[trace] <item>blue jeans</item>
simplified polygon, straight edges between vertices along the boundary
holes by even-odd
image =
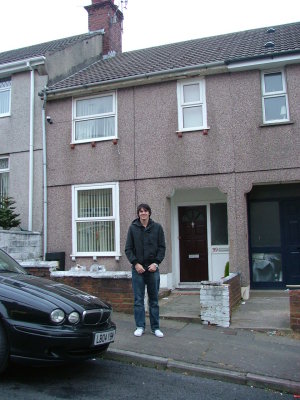
[[[160,284],[160,274],[158,269],[154,272],[150,272],[146,271],[142,274],[138,274],[134,267],[132,269],[132,282],[134,294],[134,315],[136,326],[145,329],[146,324],[145,321],[145,309],[144,305],[145,289],[146,285],[149,301],[149,314],[151,329],[153,332],[157,329],[159,329],[159,309],[158,296]]]

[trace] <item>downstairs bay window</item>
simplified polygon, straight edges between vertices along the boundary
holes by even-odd
[[[119,189],[117,183],[84,185],[73,186],[73,255],[80,256],[119,256],[120,251],[119,234]]]
[[[108,93],[97,96],[75,99],[73,101],[73,126],[72,143],[80,143],[112,139],[117,137],[116,97],[116,92]]]

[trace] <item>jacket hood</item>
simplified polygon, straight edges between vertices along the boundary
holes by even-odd
[[[143,227],[143,225],[141,223],[139,218],[137,218],[132,221],[132,225],[137,225],[135,226]],[[148,227],[152,225],[153,225],[154,222],[150,217],[149,222],[147,226]]]

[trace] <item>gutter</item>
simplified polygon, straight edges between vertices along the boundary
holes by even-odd
[[[32,68],[36,67],[45,63],[46,58],[43,56],[39,56],[41,57],[35,57],[23,60],[21,60],[9,63],[3,64],[0,65],[0,75],[16,73],[17,72],[27,71],[31,69]]]
[[[282,58],[291,59],[290,55],[293,55],[300,54],[300,49],[295,49],[297,50],[292,50],[281,52],[276,52],[260,55],[246,57],[242,57],[224,60],[226,65],[237,63],[240,62],[244,62],[244,63],[256,60],[262,60],[264,59],[269,60],[267,59]]]
[[[185,74],[188,76],[194,74],[199,73],[199,69],[218,68],[225,67],[227,71],[227,65],[222,61],[217,61],[219,62],[215,62],[204,64],[199,64],[197,65],[178,68],[165,70],[163,71],[158,71],[131,76],[108,80],[106,81],[92,83],[78,86],[78,85],[67,88],[55,89],[47,89],[48,95],[52,96],[58,94],[64,94],[76,91],[82,90],[82,89],[86,90],[95,88],[99,86],[124,83],[126,82],[139,81],[148,81],[152,78],[169,76],[170,78],[179,74]]]
[[[225,61],[228,67],[228,70],[233,71],[238,71],[245,70],[256,69],[272,68],[290,64],[299,63],[300,57],[299,53],[293,52],[295,53],[287,56],[283,55],[276,56],[273,54],[269,56],[250,58],[252,59],[246,58],[237,59],[235,60]]]

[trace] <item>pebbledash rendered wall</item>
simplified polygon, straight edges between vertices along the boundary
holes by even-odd
[[[66,255],[66,270],[72,266],[72,185],[114,182],[119,183],[120,229],[120,257],[98,257],[97,261],[111,271],[130,271],[130,266],[124,254],[124,250],[128,226],[136,215],[136,205],[141,202],[149,202],[153,211],[153,219],[161,223],[165,230],[167,245],[166,257],[159,269],[163,275],[174,275],[174,270],[179,268],[179,262],[174,255],[174,247],[179,245],[174,233],[174,221],[171,214],[172,198],[177,190],[191,191],[204,188],[217,188],[227,196],[230,271],[241,274],[242,287],[250,287],[248,236],[247,195],[255,185],[299,182],[299,162],[298,137],[300,93],[298,89],[300,65],[286,67],[289,88],[290,112],[294,123],[265,126],[262,122],[261,97],[261,78],[259,70],[205,76],[208,120],[210,128],[206,136],[201,131],[184,133],[180,139],[177,134],[177,81],[172,81],[117,90],[118,112],[118,141],[116,146],[110,140],[100,141],[93,146],[89,143],[77,144],[70,148],[72,125],[72,100],[69,98],[47,102],[47,112],[53,116],[53,124],[47,127],[48,183],[48,252],[64,251]],[[76,257],[76,263],[88,266],[94,262],[92,256],[84,258]],[[201,203],[196,197],[191,197],[190,204]]]
[[[40,260],[42,257],[42,237],[40,233],[36,232],[28,232],[13,230],[0,230],[0,248],[7,252],[11,256],[19,261],[30,260]]]

